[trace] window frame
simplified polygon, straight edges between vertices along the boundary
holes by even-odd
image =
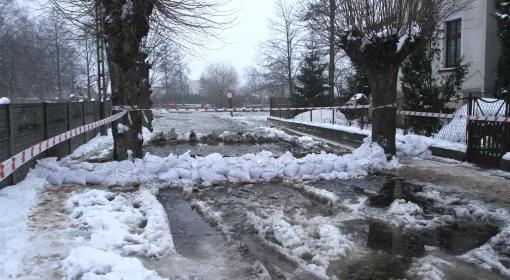
[[[445,60],[444,64],[445,68],[454,68],[458,67],[461,58],[462,48],[461,49],[462,43],[462,18],[458,18],[445,22],[445,32],[446,30],[445,39]],[[454,42],[453,51],[453,58],[449,55],[451,54],[452,42]],[[455,28],[454,32],[453,34],[451,28]]]

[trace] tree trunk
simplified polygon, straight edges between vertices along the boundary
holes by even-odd
[[[330,95],[334,98],[335,92],[335,37],[335,26],[336,4],[336,0],[330,0],[329,22],[330,26],[329,35],[329,54],[328,77],[328,81],[329,87],[328,91]]]
[[[396,127],[396,97],[398,74],[398,66],[395,70],[389,67],[384,71],[367,71],[367,74],[372,94],[373,108],[372,118],[373,122],[372,127],[372,141],[380,145],[385,151],[388,157],[390,157],[396,154],[396,145],[395,141]]]
[[[119,0],[109,1],[103,0],[105,21],[105,32],[107,39],[108,51],[108,63],[110,67],[110,73],[112,84],[112,106],[119,105],[137,106],[148,110],[151,106],[150,96],[149,71],[150,66],[146,63],[147,55],[141,51],[141,41],[147,36],[149,29],[149,16],[152,12],[153,6],[150,1],[132,1],[133,6],[129,13],[124,12],[123,1]],[[143,111],[130,111],[121,119],[112,124],[112,129],[114,140],[114,160],[124,160],[130,157],[141,158],[143,141],[142,132],[142,123],[145,118]],[[149,127],[152,119],[150,114],[146,114]]]

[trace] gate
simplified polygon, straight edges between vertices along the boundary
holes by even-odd
[[[468,120],[467,127],[467,160],[474,163],[496,167],[500,165],[501,159],[506,152],[510,151],[510,124],[505,122],[486,121],[476,120]],[[477,99],[470,98],[468,106],[468,115],[486,116],[510,116],[510,105],[508,101],[492,99],[475,98]]]

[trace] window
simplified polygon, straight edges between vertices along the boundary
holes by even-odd
[[[446,22],[446,61],[445,65],[447,68],[456,67],[458,66],[461,55],[461,19],[457,19],[452,21]]]

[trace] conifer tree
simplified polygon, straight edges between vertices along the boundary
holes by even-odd
[[[370,95],[370,89],[367,77],[365,73],[357,66],[354,63],[352,74],[351,74],[346,78],[347,88],[349,92],[350,96],[347,96],[347,100],[355,94],[361,93],[368,97],[369,99]]]
[[[334,97],[328,94],[328,80],[325,75],[327,63],[321,63],[321,54],[315,43],[312,42],[307,45],[307,52],[304,57],[303,62],[300,68],[300,72],[297,76],[298,84],[297,89],[297,93],[294,98],[297,104],[308,106],[325,106],[330,105]]]
[[[401,80],[404,97],[404,109],[412,111],[437,112],[444,112],[447,103],[460,90],[468,72],[469,64],[464,63],[462,58],[453,72],[445,74],[438,74],[437,70],[434,66],[434,61],[440,58],[440,51],[436,39],[432,42],[424,45],[405,60],[401,68],[402,74]],[[425,119],[421,117],[407,117],[407,124],[414,133],[431,136],[439,130],[441,124],[439,119],[431,118]]]
[[[496,97],[501,98],[510,98],[510,5],[509,1],[505,0],[496,0],[496,17],[498,21],[499,33],[499,37],[502,44],[502,50],[497,69],[497,76],[494,93]]]

